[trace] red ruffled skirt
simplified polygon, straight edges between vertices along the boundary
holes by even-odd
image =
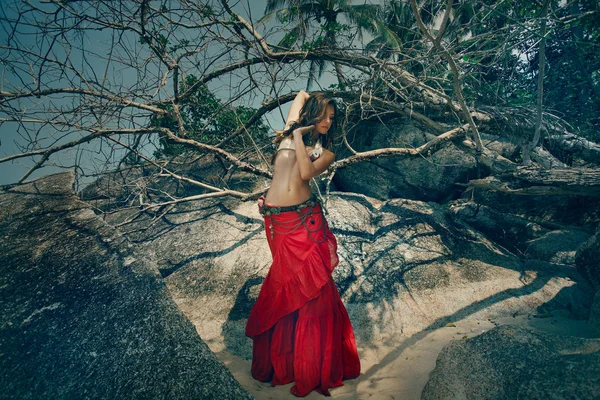
[[[314,206],[307,206],[300,211],[285,211],[264,217],[267,238],[273,258],[273,262],[263,284],[257,300],[250,313],[244,334],[253,339],[252,375],[255,379],[265,382],[271,381],[272,386],[296,382],[291,391],[294,395],[302,397],[314,390],[329,397],[329,388],[343,386],[342,380],[355,378],[360,375],[360,364],[352,326],[331,275],[338,262],[336,238],[330,230],[319,203]]]

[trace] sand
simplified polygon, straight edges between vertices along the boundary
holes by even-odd
[[[412,400],[419,399],[422,391],[429,378],[429,374],[434,368],[438,354],[445,344],[453,340],[463,340],[480,334],[497,326],[509,324],[527,326],[546,332],[564,335],[584,337],[592,337],[586,320],[575,320],[562,316],[555,316],[544,318],[537,318],[531,314],[501,319],[487,320],[465,319],[435,330],[425,331],[409,336],[399,336],[383,338],[377,343],[364,344],[357,338],[358,351],[361,359],[361,376],[356,379],[344,381],[344,386],[330,389],[332,399],[395,399]],[[293,384],[273,387],[268,383],[264,383],[254,380],[250,374],[250,361],[238,357],[226,351],[221,343],[212,340],[207,343],[241,384],[257,399],[297,399],[289,391]],[[305,399],[325,399],[319,393],[311,392]]]

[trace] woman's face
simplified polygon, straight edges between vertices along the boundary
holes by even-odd
[[[333,119],[335,115],[335,110],[332,105],[328,105],[324,112],[315,126],[315,130],[320,134],[326,135],[333,122]]]

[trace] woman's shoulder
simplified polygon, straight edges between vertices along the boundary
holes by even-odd
[[[284,138],[280,141],[280,142],[277,150],[286,149],[295,149],[295,145],[292,139],[288,136]]]

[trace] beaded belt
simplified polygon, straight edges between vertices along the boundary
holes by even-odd
[[[314,207],[319,201],[316,195],[313,193],[310,198],[302,203],[296,205],[277,207],[279,206],[270,206],[265,203],[262,204],[262,207],[259,208],[260,213],[264,216],[269,216],[273,214],[278,215],[282,212],[293,211],[300,213],[304,208],[308,207]]]

